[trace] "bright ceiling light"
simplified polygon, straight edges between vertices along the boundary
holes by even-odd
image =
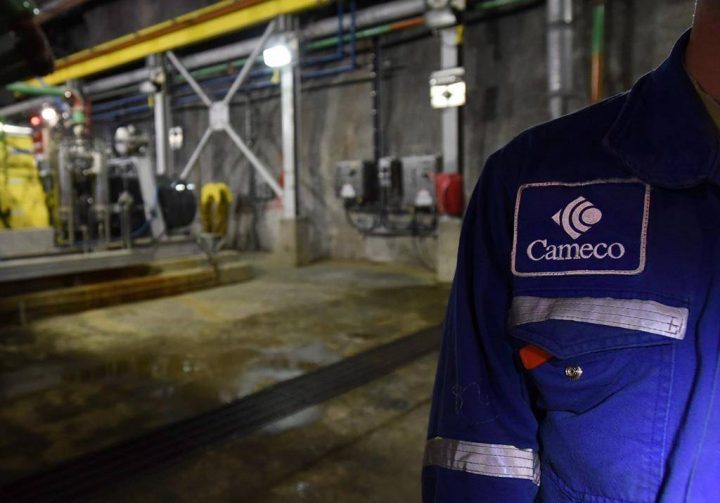
[[[44,107],[41,111],[41,116],[45,122],[49,124],[52,127],[57,123],[58,119],[58,113],[54,108],[50,107]]]
[[[263,50],[263,56],[264,62],[268,67],[275,68],[279,68],[287,65],[292,62],[292,55],[290,50],[286,44],[278,44]]]

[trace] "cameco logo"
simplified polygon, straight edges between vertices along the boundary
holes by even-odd
[[[601,260],[608,259],[619,260],[624,256],[626,251],[624,245],[618,242],[610,243],[601,242],[596,244],[586,243],[574,243],[552,244],[546,239],[538,239],[531,242],[526,250],[528,258],[535,262],[546,260],[552,261],[597,259]],[[602,211],[584,197],[580,196],[572,201],[552,216],[552,220],[564,230],[575,241],[602,220]]]
[[[571,202],[552,216],[553,221],[561,227],[574,241],[596,224],[602,219],[602,212],[584,197],[581,196]]]
[[[647,251],[647,231],[650,212],[651,189],[646,183],[632,179],[606,179],[574,182],[540,181],[521,185],[516,194],[511,262],[512,274],[517,277],[539,277],[604,274],[613,275],[635,275],[645,271]]]

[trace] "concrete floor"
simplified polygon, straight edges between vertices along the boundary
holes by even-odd
[[[310,501],[314,503],[391,503],[420,501],[419,477],[422,461],[431,391],[437,354],[423,358],[387,376],[325,403],[269,426],[258,434],[229,441],[187,459],[182,463],[96,497],[97,502],[132,502],[149,503],[171,501],[183,503],[200,501],[223,502],[285,503]]]
[[[249,282],[167,298],[40,320],[24,328],[1,327],[0,336],[0,483],[241,397],[276,382],[293,377],[441,321],[449,288],[434,283],[432,274],[408,267],[349,262],[328,262],[301,269],[282,268],[256,256],[257,278]],[[371,501],[406,501],[416,499],[418,467],[435,358],[425,358],[388,377],[278,423],[260,435],[234,441],[190,459],[176,469],[153,477],[128,486],[126,495],[117,495],[118,500],[137,501],[184,500],[182,494],[195,499],[225,501],[252,494],[252,501],[311,500],[353,501],[385,477],[388,493]]]

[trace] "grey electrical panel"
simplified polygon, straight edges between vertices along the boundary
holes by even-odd
[[[402,171],[402,207],[425,208],[431,208],[435,206],[436,200],[435,176],[439,171],[441,161],[441,157],[434,155],[429,155],[425,156],[414,156],[404,157],[401,159]]]
[[[378,176],[377,167],[375,163],[371,161],[357,160],[345,160],[339,162],[336,167],[336,172],[335,189],[336,195],[347,203],[360,205],[376,201],[378,193]]]

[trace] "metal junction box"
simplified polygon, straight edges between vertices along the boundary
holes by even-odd
[[[378,193],[378,176],[377,167],[374,162],[370,161],[356,160],[345,160],[338,163],[336,169],[335,191],[337,196],[347,203],[361,205],[376,201]]]
[[[403,189],[402,200],[403,207],[424,208],[430,209],[436,205],[436,198],[435,175],[438,173],[441,162],[441,156],[429,155],[427,156],[411,156],[402,158],[402,185]]]

